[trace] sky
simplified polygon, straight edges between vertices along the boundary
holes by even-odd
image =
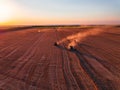
[[[1,8],[0,11],[1,16],[0,21],[0,24],[16,24],[30,25],[45,25],[68,24],[120,24],[120,0],[0,0],[1,5],[0,8]],[[4,9],[4,13],[3,11]],[[1,14],[2,12],[3,14]],[[6,13],[6,17],[5,16]],[[8,21],[7,19],[8,17]],[[4,7],[1,7],[2,6]],[[5,11],[6,9],[6,12]],[[3,15],[3,18],[2,16]]]

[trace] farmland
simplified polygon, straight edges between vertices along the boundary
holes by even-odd
[[[45,28],[34,27],[20,30],[10,30],[6,32],[3,32],[4,30],[0,34],[0,90],[120,90],[120,34],[120,26],[87,26],[63,27],[57,26],[59,27],[43,27]],[[69,44],[73,45],[72,43],[73,41],[75,50],[68,49]],[[59,42],[61,43],[57,46],[54,45],[55,42]],[[98,30],[99,32],[93,34]]]

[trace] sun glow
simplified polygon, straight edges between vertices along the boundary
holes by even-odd
[[[4,1],[5,2],[0,1],[0,23],[4,23],[10,21],[8,20],[12,19],[13,11],[12,6]]]

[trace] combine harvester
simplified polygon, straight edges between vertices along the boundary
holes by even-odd
[[[72,51],[76,51],[75,47],[74,46],[65,47],[68,48],[66,49]],[[57,41],[56,43],[55,41],[54,46],[60,46],[60,45]]]

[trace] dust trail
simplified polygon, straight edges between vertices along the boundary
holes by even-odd
[[[101,29],[91,29],[93,30],[89,30],[84,32],[80,32],[76,34],[68,36],[69,37],[64,38],[56,43],[60,44],[63,43],[67,41],[71,42],[69,43],[68,43],[67,47],[69,50],[70,46],[76,47],[75,46],[87,37],[90,36],[94,36],[99,34],[102,33],[103,30]]]

